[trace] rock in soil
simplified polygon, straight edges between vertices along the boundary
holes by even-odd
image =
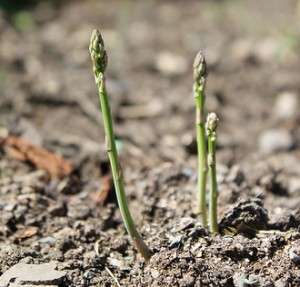
[[[60,285],[66,277],[66,271],[56,271],[56,264],[51,263],[37,264],[30,264],[18,263],[5,272],[0,278],[0,287],[16,287],[21,285],[26,287],[27,286],[60,286]]]

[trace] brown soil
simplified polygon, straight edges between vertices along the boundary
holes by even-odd
[[[267,287],[300,286],[300,139],[298,99],[300,94],[299,12],[295,1],[223,1],[115,1],[108,1],[53,1],[34,3],[27,7],[12,6],[15,10],[0,10],[0,157],[0,275],[19,262],[33,263],[56,262],[59,270],[68,272],[63,286],[236,286],[262,286]],[[217,156],[219,193],[219,235],[213,235],[201,225],[195,211],[197,176],[197,159],[195,141],[192,66],[193,59],[199,49],[204,50],[210,70],[207,87],[207,110],[216,112],[220,118]],[[147,266],[131,244],[118,211],[104,145],[104,133],[88,50],[89,38],[94,27],[102,31],[109,56],[108,87],[130,209],[138,227],[154,254]]]

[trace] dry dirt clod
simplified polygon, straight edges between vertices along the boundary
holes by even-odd
[[[268,214],[266,210],[262,206],[261,200],[257,199],[255,200],[245,200],[238,203],[238,205],[231,209],[225,216],[221,221],[220,226],[221,230],[225,231],[224,230],[233,228],[237,230],[237,232],[241,231],[243,233],[253,236],[257,231],[262,229],[266,229],[267,224],[268,220]]]

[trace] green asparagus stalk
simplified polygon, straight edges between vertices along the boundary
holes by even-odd
[[[218,233],[217,210],[217,199],[218,193],[217,189],[216,168],[216,146],[217,132],[216,132],[218,125],[219,119],[215,113],[209,113],[207,117],[206,126],[206,130],[208,142],[208,156],[207,160],[209,168],[210,180],[210,191],[209,214],[209,219],[210,231],[213,233]]]
[[[206,183],[207,173],[206,150],[205,129],[204,118],[204,114],[205,94],[204,94],[208,71],[206,63],[205,58],[202,52],[200,51],[195,58],[193,68],[194,66],[194,94],[196,102],[196,132],[197,140],[198,162],[198,204],[197,208],[202,220],[203,225],[207,227],[207,220],[206,197]]]
[[[89,49],[93,63],[93,70],[95,78],[95,81],[98,87],[100,103],[102,110],[104,126],[106,137],[106,149],[109,157],[118,203],[125,226],[129,234],[135,245],[147,262],[151,256],[151,252],[143,240],[136,228],[131,215],[127,202],[124,187],[122,170],[119,161],[116,146],[111,115],[106,88],[105,70],[107,66],[108,60],[107,54],[104,46],[104,42],[100,33],[98,30],[94,30],[92,34]]]

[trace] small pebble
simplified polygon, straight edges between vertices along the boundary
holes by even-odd
[[[186,72],[188,68],[188,64],[186,58],[183,57],[179,55],[168,52],[162,52],[157,55],[155,65],[156,69],[163,74],[170,76],[173,76],[182,74]]]
[[[50,236],[42,238],[39,240],[39,243],[43,245],[47,245],[54,246],[56,242],[56,239],[53,237]]]
[[[192,276],[188,274],[185,274],[181,280],[180,281],[180,287],[189,287],[194,286],[195,282],[195,278]]]
[[[183,169],[182,167],[181,173],[188,178],[190,178],[196,176],[197,176],[197,175],[194,170],[188,167],[184,167]]]
[[[115,258],[109,258],[109,260],[108,260],[110,265],[114,267],[120,268],[123,264],[123,262]]]
[[[151,272],[150,270],[152,278],[157,279],[159,276],[159,271],[155,270],[156,269],[151,269]]]
[[[170,248],[174,248],[178,247],[181,243],[182,239],[182,235],[178,235],[180,236],[173,237],[171,243],[169,245]]]
[[[232,236],[230,235],[226,235],[222,237],[224,238],[221,240],[225,243],[232,243],[234,240]]]
[[[87,271],[83,274],[83,278],[87,280],[90,280],[96,275],[94,271],[93,270],[89,270]]]
[[[262,286],[263,287],[274,287],[274,285],[271,281],[267,281],[263,283]]]
[[[273,61],[276,56],[276,55],[278,52],[278,41],[274,38],[263,38],[262,40],[255,44],[253,53],[256,59],[261,62],[266,62]]]
[[[9,134],[9,132],[7,128],[1,127],[0,128],[0,137],[3,137],[4,138],[8,136]]]
[[[250,286],[259,286],[260,278],[260,276],[258,275],[253,274],[249,275],[247,282]]]
[[[298,175],[299,177],[300,173],[300,161],[298,157],[296,155],[289,153],[290,154],[285,154],[283,158],[278,164],[278,167],[280,163],[280,168],[286,172],[289,173],[293,173]]]
[[[13,204],[8,204],[4,207],[4,211],[6,211],[10,212],[14,210],[16,206],[16,204],[12,203]]]
[[[172,232],[178,232],[182,231],[191,227],[195,224],[195,220],[193,218],[187,217],[183,217],[180,221],[179,223],[175,224],[172,230]]]
[[[300,191],[300,178],[296,177],[291,177],[288,181],[288,187],[289,191],[291,194],[295,194],[295,193]]]
[[[295,93],[289,92],[284,92],[280,94],[279,94],[275,102],[274,109],[274,116],[278,118],[279,119],[287,119],[292,117],[297,112],[298,108],[298,97]]]
[[[287,287],[288,285],[289,284],[281,280],[277,280],[275,283],[275,287]]]
[[[238,62],[245,61],[249,60],[252,56],[253,58],[253,45],[252,41],[244,39],[235,40],[231,46],[231,55],[234,55],[234,57]]]
[[[235,182],[239,187],[241,184],[244,180],[244,175],[241,169],[238,165],[235,165],[231,167],[229,172],[226,178],[226,181],[229,182]]]
[[[264,155],[268,155],[278,151],[284,151],[288,150],[293,147],[294,141],[291,135],[291,134],[286,131],[282,130],[275,129],[271,129],[266,131],[261,134],[258,140],[258,144],[260,152]]]
[[[233,281],[234,287],[245,287],[246,285],[244,281],[246,278],[247,277],[243,274],[239,273],[235,273],[233,276]]]
[[[292,262],[293,261],[295,263],[296,263],[300,262],[300,252],[299,252],[300,250],[298,250],[294,247],[292,247],[289,252],[289,256]]]

